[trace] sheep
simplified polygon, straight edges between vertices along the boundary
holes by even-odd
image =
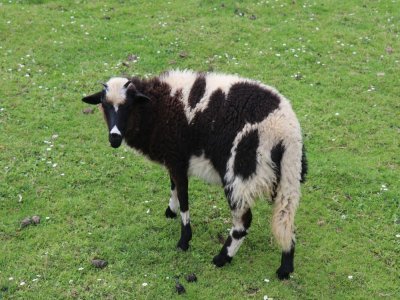
[[[306,175],[307,167],[300,126],[288,100],[273,88],[256,81],[232,75],[173,70],[150,79],[113,77],[105,84],[103,90],[85,97],[81,100],[90,104],[98,104],[103,111],[109,132],[109,142],[112,147],[118,148],[123,141],[130,147],[134,148],[152,160],[165,166],[170,175],[171,193],[169,204],[165,212],[166,218],[176,218],[179,211],[181,218],[181,234],[177,247],[184,251],[188,249],[192,234],[190,222],[188,198],[188,177],[197,176],[210,183],[217,184],[223,187],[233,217],[233,226],[220,252],[213,259],[213,263],[219,268],[230,262],[238,250],[249,230],[252,220],[251,209],[256,198],[265,194],[274,204],[272,223],[272,232],[282,250],[280,267],[275,271],[279,279],[287,279],[294,270],[294,255],[295,247],[294,218],[300,197],[300,184]]]

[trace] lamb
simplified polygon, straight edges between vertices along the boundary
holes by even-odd
[[[306,175],[307,167],[300,126],[288,100],[273,88],[256,81],[231,75],[174,70],[149,79],[113,77],[105,84],[103,90],[83,98],[84,102],[91,104],[100,104],[109,130],[109,141],[112,147],[118,148],[123,140],[128,146],[136,149],[151,160],[163,164],[170,173],[171,195],[165,214],[167,218],[175,218],[180,211],[181,219],[181,234],[177,247],[184,251],[188,249],[192,234],[190,222],[188,198],[188,177],[193,175],[223,187],[232,214],[233,224],[228,237],[220,252],[213,259],[213,263],[219,268],[232,260],[248,232],[252,221],[251,209],[256,198],[265,194],[275,205],[272,220],[272,232],[282,249],[281,264],[276,272],[279,279],[287,279],[294,270],[294,256],[295,246],[294,219],[300,196],[300,184]]]

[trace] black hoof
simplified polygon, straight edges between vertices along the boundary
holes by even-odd
[[[165,216],[168,218],[171,218],[172,219],[177,217],[177,214],[172,211],[169,206],[168,206],[165,212]]]
[[[213,262],[216,267],[223,267],[226,263],[230,263],[232,261],[232,257],[226,256],[228,255],[222,254],[220,253],[213,258]]]
[[[181,241],[180,239],[177,245],[178,250],[187,251],[189,247],[189,242],[181,239]]]
[[[276,271],[277,276],[279,280],[286,280],[290,279],[290,273],[294,271],[293,270],[289,271],[290,270],[286,270],[281,267]]]

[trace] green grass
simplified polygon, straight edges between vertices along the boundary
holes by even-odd
[[[180,297],[190,299],[263,299],[264,295],[278,299],[394,299],[400,297],[400,203],[399,196],[400,84],[400,18],[399,1],[282,1],[76,1],[0,1],[0,299],[167,299]],[[83,94],[97,91],[103,81],[114,75],[131,75],[150,76],[171,68],[237,73],[275,86],[290,99],[302,125],[310,164],[310,171],[296,219],[298,239],[294,274],[290,281],[280,282],[274,276],[281,254],[271,238],[270,224],[271,208],[265,201],[259,201],[255,208],[251,233],[230,266],[214,269],[210,259],[220,250],[217,234],[226,235],[230,224],[230,213],[221,189],[193,179],[190,186],[191,212],[194,237],[188,253],[178,252],[175,248],[180,232],[178,220],[166,220],[163,215],[169,199],[169,179],[164,169],[123,148],[115,150],[108,146],[106,129],[99,111],[89,115],[81,114],[85,106],[80,100]],[[41,224],[20,229],[21,219],[37,214],[41,216]],[[110,263],[104,270],[93,269],[89,261],[96,257],[105,259]],[[176,275],[186,288],[187,294],[178,297],[174,287]],[[186,283],[182,276],[194,272],[198,278],[198,283]],[[136,63],[126,60],[131,53],[140,57]]]

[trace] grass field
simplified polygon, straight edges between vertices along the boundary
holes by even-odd
[[[263,299],[267,296],[276,299],[400,299],[400,201],[399,197],[400,127],[400,0],[374,1],[282,1],[41,1],[32,1],[0,1],[0,299],[168,299],[173,298],[202,299]],[[220,248],[219,235],[226,236],[230,227],[230,214],[222,189],[191,179],[189,195],[194,236],[188,253],[178,252],[175,247],[180,233],[179,220],[168,220],[163,216],[169,197],[169,179],[165,170],[122,147],[116,150],[109,147],[107,132],[100,113],[83,114],[82,96],[99,90],[100,84],[113,75],[131,75],[150,76],[172,68],[237,73],[275,86],[290,99],[302,125],[309,161],[309,176],[302,190],[303,196],[296,218],[297,230],[296,268],[290,281],[279,282],[275,276],[281,252],[271,237],[270,224],[271,208],[265,200],[256,203],[251,231],[232,264],[217,270],[210,261]],[[20,229],[20,223],[26,216],[41,216],[40,224]],[[109,264],[105,269],[96,269],[89,262],[94,258],[106,259]],[[198,283],[186,283],[184,276],[193,272],[198,276]],[[178,295],[175,290],[175,279],[185,286],[186,294]]]

